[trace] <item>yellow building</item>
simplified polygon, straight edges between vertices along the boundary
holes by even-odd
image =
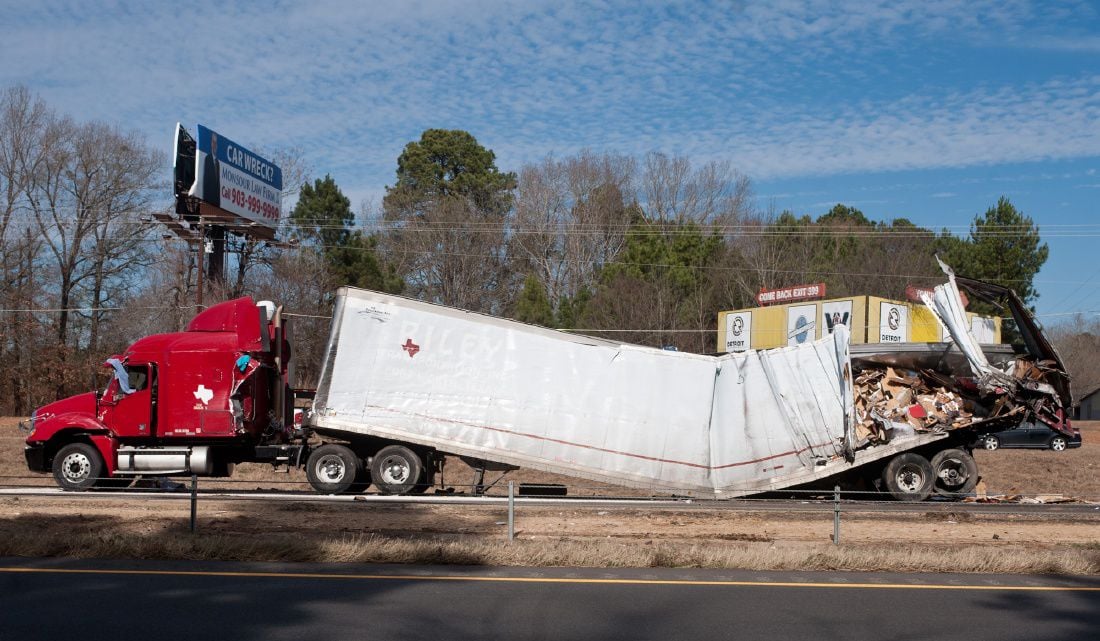
[[[773,348],[808,342],[828,334],[835,325],[842,323],[850,328],[853,343],[944,342],[950,340],[930,310],[922,304],[891,300],[872,296],[858,296],[719,312],[717,350],[723,352]],[[972,331],[980,343],[1001,343],[1001,319],[968,313]]]

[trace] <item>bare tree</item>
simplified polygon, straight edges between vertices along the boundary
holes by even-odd
[[[1070,374],[1074,398],[1079,399],[1100,387],[1100,360],[1095,357],[1100,351],[1100,319],[1077,315],[1050,328],[1047,333],[1056,346]]]
[[[56,294],[59,311],[56,329],[58,344],[69,345],[71,309],[77,302],[89,308],[91,323],[89,340],[94,345],[102,315],[96,310],[131,281],[128,271],[141,266],[146,232],[140,217],[152,208],[156,173],[164,164],[161,154],[148,149],[136,134],[127,134],[102,123],[77,125],[67,118],[55,118],[46,126],[43,137],[44,157],[37,170],[31,173],[25,193],[47,253],[53,260],[57,275]]]
[[[332,292],[341,284],[334,282],[322,255],[304,248],[281,252],[272,262],[270,271],[257,279],[254,290],[259,298],[271,300],[282,306],[290,319],[292,328],[295,371],[295,384],[304,387],[315,387],[318,380],[328,333],[332,308]]]
[[[24,87],[12,87],[0,94],[0,310],[0,349],[0,362],[5,363],[0,373],[0,412],[21,414],[43,397],[34,382],[41,372],[41,363],[35,355],[49,332],[51,318],[28,311],[40,306],[45,279],[42,270],[37,269],[42,243],[30,217],[26,192],[31,176],[43,161],[45,132],[53,115],[42,101],[36,98]]]
[[[644,160],[641,181],[642,204],[649,220],[654,222],[682,224],[690,222],[703,226],[713,226],[725,233],[751,211],[753,199],[751,183],[747,177],[734,170],[728,162],[709,162],[696,169],[687,157],[671,157],[659,152],[651,152]]]
[[[394,199],[389,200],[386,217],[388,228],[381,238],[383,254],[403,275],[411,293],[427,300],[466,309],[499,314],[510,295],[511,275],[506,259],[506,217],[486,214],[471,199],[451,197],[420,204],[416,216],[406,216],[390,213],[403,211]]]
[[[548,158],[536,165],[525,166],[520,172],[512,234],[512,258],[519,270],[533,272],[545,286],[550,301],[556,306],[562,299],[576,297],[580,290],[594,288],[601,268],[614,258],[622,248],[631,220],[627,200],[633,198],[634,162],[630,157],[607,154],[599,155],[587,151],[560,161]]]

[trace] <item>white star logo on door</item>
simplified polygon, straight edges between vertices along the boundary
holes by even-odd
[[[207,405],[212,398],[214,394],[213,390],[207,388],[202,384],[200,384],[194,393],[195,398],[201,402],[204,406]]]

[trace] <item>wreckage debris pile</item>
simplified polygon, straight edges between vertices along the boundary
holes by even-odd
[[[864,369],[855,379],[855,406],[857,425],[857,438],[860,443],[880,443],[888,441],[890,437],[888,431],[898,424],[906,424],[917,432],[944,431],[968,425],[973,421],[973,413],[968,401],[955,392],[927,381],[922,373],[885,367]]]

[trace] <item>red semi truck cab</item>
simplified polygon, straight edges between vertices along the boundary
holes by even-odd
[[[235,462],[286,459],[292,426],[291,355],[281,308],[246,297],[216,304],[195,316],[183,332],[153,335],[141,339],[105,363],[113,376],[104,391],[75,395],[38,408],[31,417],[24,453],[31,471],[52,472],[61,488],[86,489],[95,485],[118,485],[140,474],[187,474],[228,476]]]

